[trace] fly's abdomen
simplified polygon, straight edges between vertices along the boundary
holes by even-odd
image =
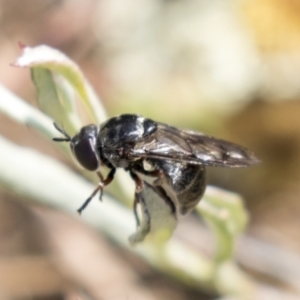
[[[175,190],[180,207],[179,212],[183,215],[187,213],[193,209],[198,204],[202,197],[205,191],[206,185],[206,171],[204,166],[193,166],[192,170],[188,169],[183,170],[180,185],[178,185],[174,186],[174,190]],[[176,190],[179,186],[183,188]]]
[[[179,162],[175,162],[165,161],[160,164],[160,168],[163,170],[165,175],[167,179],[167,184],[172,192],[172,199],[174,196],[176,197],[177,211],[183,215],[187,213],[193,209],[198,203],[201,199],[205,191],[206,185],[206,171],[204,165],[193,165],[185,163]]]

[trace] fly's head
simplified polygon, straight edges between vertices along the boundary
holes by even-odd
[[[65,136],[62,138],[53,138],[54,141],[59,142],[70,142],[70,147],[73,154],[81,166],[90,171],[96,171],[100,166],[100,156],[99,151],[97,148],[97,139],[98,131],[96,125],[93,124],[82,127],[78,133],[72,138],[66,133],[64,129],[60,127],[55,123],[54,124],[55,128]]]

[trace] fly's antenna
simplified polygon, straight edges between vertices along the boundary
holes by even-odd
[[[69,142],[71,141],[71,137],[68,135],[64,129],[60,127],[54,122],[53,124],[56,130],[57,130],[65,136],[64,138],[54,138],[51,140],[58,142]]]

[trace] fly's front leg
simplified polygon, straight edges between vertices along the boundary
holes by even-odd
[[[99,185],[102,185],[102,188],[100,188],[100,194],[99,198],[101,202],[102,200],[103,192],[103,188],[109,184],[113,181],[116,170],[114,167],[108,174],[105,180],[104,178],[100,171],[97,172],[97,174],[100,180]]]
[[[100,180],[100,182],[104,182],[104,178],[101,172],[99,171],[96,172],[96,173],[98,176]],[[99,200],[102,201],[103,191],[103,187],[100,191],[99,196]],[[108,175],[107,179],[109,177],[109,173]],[[110,182],[114,179],[112,178]]]
[[[108,174],[105,180],[102,175],[98,170],[97,174],[100,179],[100,182],[99,182],[97,187],[96,188],[92,193],[77,211],[80,215],[82,212],[87,206],[95,195],[100,191],[100,201],[102,196],[103,190],[103,188],[109,184],[113,181],[116,170],[114,167]]]

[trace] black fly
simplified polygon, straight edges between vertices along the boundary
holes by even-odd
[[[135,215],[139,224],[136,207],[144,196],[142,192],[144,188],[165,201],[169,206],[174,215],[185,214],[193,209],[202,198],[206,185],[206,166],[223,167],[245,167],[259,163],[258,159],[246,149],[238,145],[196,132],[180,129],[136,115],[125,114],[110,119],[98,127],[94,125],[88,125],[82,128],[74,137],[70,137],[62,128],[55,124],[55,128],[65,136],[61,138],[52,139],[58,142],[70,142],[71,149],[78,162],[85,168],[91,171],[96,171],[100,179],[98,186],[78,210],[80,214],[95,195],[113,180],[116,168],[122,168],[129,172],[136,185],[134,208]],[[107,166],[110,170],[105,180],[99,170],[101,165]]]

